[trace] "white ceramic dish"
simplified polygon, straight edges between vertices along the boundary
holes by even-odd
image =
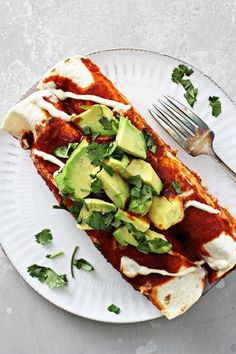
[[[0,234],[2,247],[14,266],[27,283],[46,299],[61,308],[80,316],[101,321],[118,323],[137,322],[156,318],[161,316],[160,312],[142,295],[134,291],[104,259],[85,234],[77,229],[73,219],[66,211],[53,209],[52,205],[56,204],[53,196],[37,173],[27,152],[22,150],[17,141],[4,132],[0,132]],[[105,75],[109,77],[145,117],[162,138],[174,148],[178,148],[176,144],[166,135],[152,119],[147,110],[156,99],[163,93],[167,93],[186,104],[182,88],[171,81],[171,72],[181,61],[152,51],[120,49],[118,50],[108,50],[90,54],[91,59],[100,66]],[[191,79],[195,86],[199,88],[198,100],[194,108],[195,112],[209,124],[216,134],[215,143],[215,148],[220,157],[232,168],[236,171],[236,126],[235,122],[236,108],[227,95],[209,78],[196,69]],[[232,181],[215,164],[209,157],[192,158],[179,149],[179,157],[203,178],[203,183],[209,187],[210,192],[219,198],[220,202],[236,216],[236,189]],[[28,275],[27,267],[34,263],[51,267],[60,273],[67,273],[69,281],[69,287],[58,289],[51,289]],[[80,246],[78,256],[85,258],[95,266],[95,272],[76,271],[76,280],[72,279],[70,275],[70,260],[73,249],[76,245]],[[52,230],[54,238],[52,245],[46,246],[38,245],[35,241],[34,234],[47,227]],[[208,95],[220,96],[222,104],[222,114],[217,118],[212,117],[208,102]],[[65,255],[53,261],[45,258],[46,254],[61,250],[65,251]],[[121,313],[116,315],[105,310],[112,302],[121,308]]]

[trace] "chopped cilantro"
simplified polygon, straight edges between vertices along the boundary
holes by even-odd
[[[183,192],[183,191],[179,182],[175,180],[172,182],[172,185],[178,195],[182,194]]]
[[[62,251],[58,252],[54,254],[50,254],[46,255],[46,258],[52,259],[51,260],[56,258],[62,255],[64,255],[64,253],[65,252]]]
[[[120,308],[117,306],[113,304],[112,304],[108,306],[107,310],[116,314],[119,314],[120,312]]]
[[[91,192],[92,192],[99,195],[100,194],[103,192],[102,187],[101,181],[95,176],[91,183]]]
[[[78,145],[78,143],[69,143],[68,146],[63,146],[59,147],[54,150],[54,154],[59,157],[64,158],[69,158],[69,156],[72,152]]]
[[[86,135],[90,135],[91,133],[91,128],[88,126],[84,126],[83,129],[83,134]]]
[[[80,214],[80,212],[82,208],[85,204],[84,200],[82,199],[77,199],[74,204],[73,206],[72,204],[72,206],[68,208],[71,213],[72,213],[75,218],[78,218]]]
[[[214,117],[218,117],[221,112],[221,103],[219,99],[219,97],[215,96],[209,96],[208,101],[209,101],[209,105],[212,109],[212,114]]]
[[[153,198],[152,188],[148,185],[144,184],[141,188],[136,187],[132,188],[130,192],[131,198],[130,204],[129,205],[128,210],[136,214],[145,215],[151,207],[151,203]]]
[[[174,69],[172,73],[172,81],[178,84],[182,85],[186,92],[185,92],[184,96],[191,107],[193,107],[197,99],[198,89],[193,86],[192,82],[188,79],[184,79],[184,76],[191,76],[194,71],[186,66],[182,64],[181,63],[178,67],[174,68]]]
[[[104,130],[111,130],[113,129],[113,125],[112,123],[113,121],[108,119],[107,117],[101,117],[103,118],[99,119],[99,123],[103,126]]]
[[[83,221],[87,224],[94,229],[99,230],[110,230],[112,226],[112,222],[114,219],[114,213],[111,212],[104,214],[101,213],[96,211],[93,211],[91,215]]]
[[[155,238],[152,240],[148,241],[150,246],[151,243],[152,248],[152,252],[160,254],[165,253],[171,250],[172,248],[172,244],[168,242],[168,241],[161,238]]]
[[[60,187],[59,191],[60,195],[64,196],[62,197],[67,197],[74,198],[75,194],[75,192],[74,188],[69,187],[71,186],[66,185],[63,183]]]
[[[36,241],[38,243],[42,245],[46,245],[50,243],[53,239],[52,233],[51,233],[50,229],[43,229],[42,231],[35,235]]]
[[[67,285],[67,279],[66,274],[60,275],[55,272],[50,268],[37,265],[38,264],[33,264],[27,268],[29,275],[33,277],[37,277],[40,282],[45,283],[51,288],[57,288],[62,287]]]
[[[113,176],[114,173],[112,167],[108,165],[103,162],[102,161],[101,165],[110,176]]]
[[[157,149],[157,148],[151,135],[147,130],[145,127],[142,132],[143,132],[144,138],[146,142],[147,150],[151,151],[152,153],[156,153]]]
[[[124,153],[120,148],[116,147],[116,148],[112,154],[112,157],[118,160],[122,160],[122,159],[124,155]]]
[[[111,143],[101,144],[93,143],[89,144],[88,149],[88,156],[92,164],[96,166],[101,165],[104,159],[111,155],[115,150],[117,146],[117,143],[115,142],[109,142]]]
[[[87,271],[91,271],[95,269],[94,268],[89,262],[82,258],[80,259],[75,259],[73,263],[74,266],[78,269],[83,269]]]

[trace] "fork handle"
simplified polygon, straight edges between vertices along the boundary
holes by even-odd
[[[236,173],[224,163],[222,159],[213,151],[212,152],[210,155],[216,162],[219,166],[223,168],[225,172],[229,175],[234,182],[236,182]]]

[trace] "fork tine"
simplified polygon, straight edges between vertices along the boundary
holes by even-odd
[[[208,128],[207,124],[200,119],[195,113],[176,100],[172,97],[168,95],[164,95],[165,98],[181,113],[184,114],[185,118],[190,120],[196,124],[198,128],[206,129]]]
[[[158,111],[160,115],[164,117],[167,124],[173,129],[177,130],[178,134],[182,135],[184,138],[188,138],[190,135],[187,131],[187,130],[182,128],[178,121],[174,119],[166,112],[161,108],[155,105],[152,106]]]
[[[187,130],[192,135],[194,135],[196,128],[196,126],[194,125],[184,117],[183,116],[182,114],[179,114],[177,110],[172,107],[167,103],[160,99],[158,100],[170,114],[173,120],[174,120],[182,127],[180,128]]]
[[[186,140],[187,139],[185,139],[171,127],[168,124],[164,119],[155,112],[153,110],[149,109],[149,112],[154,119],[154,120],[158,122],[161,126],[176,142],[183,147],[184,147]]]

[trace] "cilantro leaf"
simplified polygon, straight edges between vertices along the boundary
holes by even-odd
[[[141,175],[137,175],[135,176],[131,176],[128,180],[129,183],[137,187],[137,188],[141,188],[142,184],[142,180],[140,176]]]
[[[63,287],[67,285],[67,279],[66,274],[60,275],[55,272],[50,268],[37,265],[38,264],[34,264],[30,266],[26,269],[31,277],[37,277],[40,282],[45,283],[51,288],[56,288]]]
[[[143,132],[144,138],[146,142],[147,151],[148,150],[152,152],[152,153],[156,153],[157,149],[157,148],[151,135],[147,130],[145,127],[142,132]]]
[[[120,312],[120,308],[114,304],[112,304],[108,306],[107,310],[116,314],[119,314]]]
[[[153,195],[152,188],[148,185],[144,184],[141,188],[135,187],[130,190],[131,200],[129,205],[128,210],[136,214],[145,215],[149,210],[151,206]]]
[[[173,69],[172,76],[172,81],[176,83],[177,84],[181,84],[185,90],[186,91],[184,95],[184,96],[191,107],[193,107],[195,102],[196,102],[198,93],[198,89],[193,86],[192,82],[188,79],[184,79],[184,75],[189,77],[194,72],[193,69],[188,68],[186,65],[180,64],[179,66]]]
[[[68,208],[71,213],[72,213],[75,218],[78,218],[80,214],[80,212],[85,203],[83,199],[77,199],[74,204],[73,206],[72,204],[72,206]]]
[[[46,255],[46,258],[48,258],[52,260],[62,255],[64,255],[64,253],[65,252],[62,251],[58,252],[54,254],[50,254]]]
[[[94,268],[89,262],[82,258],[80,259],[75,259],[73,263],[74,266],[78,269],[83,269],[87,271],[91,271],[95,269]]]
[[[88,126],[84,126],[83,129],[83,134],[86,135],[90,135],[91,133],[91,128]]]
[[[102,189],[102,184],[100,180],[99,179],[95,177],[92,181],[91,184],[91,192],[95,193],[96,194],[100,194],[104,191]]]
[[[113,176],[114,173],[112,167],[102,162],[101,165],[110,176]]]
[[[53,237],[51,233],[50,229],[43,229],[42,231],[35,235],[36,241],[38,243],[42,245],[46,245],[50,243],[53,239]]]
[[[104,159],[111,155],[115,150],[117,146],[117,143],[115,142],[109,142],[111,143],[101,144],[93,143],[89,144],[88,149],[88,156],[92,164],[96,166],[101,165]]]
[[[113,128],[112,120],[110,120],[106,117],[101,117],[103,118],[99,119],[99,123],[103,126],[104,130],[112,130]]]
[[[75,278],[74,275],[74,269],[73,269],[75,257],[76,253],[79,248],[79,246],[76,246],[72,254],[71,261],[71,267],[70,265],[71,270],[71,274],[73,278]]]
[[[54,150],[54,154],[59,157],[64,158],[69,158],[69,156],[72,152],[78,145],[78,143],[69,143],[68,146],[63,146],[59,147]]]
[[[219,99],[219,97],[215,96],[209,96],[208,101],[209,101],[209,105],[212,109],[212,114],[214,117],[218,117],[221,112],[221,103]]]
[[[65,185],[64,183],[60,185],[59,186],[59,194],[63,196],[63,197],[67,197],[74,198],[75,194],[75,192],[74,188],[69,187],[71,186]]]
[[[96,211],[93,211],[91,215],[88,218],[84,219],[84,222],[94,229],[99,230],[110,230],[112,226],[112,222],[114,218],[114,213],[111,212],[104,214],[101,213]]]
[[[116,147],[116,148],[112,154],[112,157],[118,160],[122,160],[122,159],[124,155],[124,153],[120,148]]]
[[[182,194],[183,192],[183,191],[179,182],[175,180],[172,182],[172,185],[178,195]]]
[[[160,254],[165,253],[171,250],[172,248],[172,244],[168,242],[168,241],[161,238],[154,238],[154,239],[149,241],[149,245],[151,245],[151,250],[152,252]]]

